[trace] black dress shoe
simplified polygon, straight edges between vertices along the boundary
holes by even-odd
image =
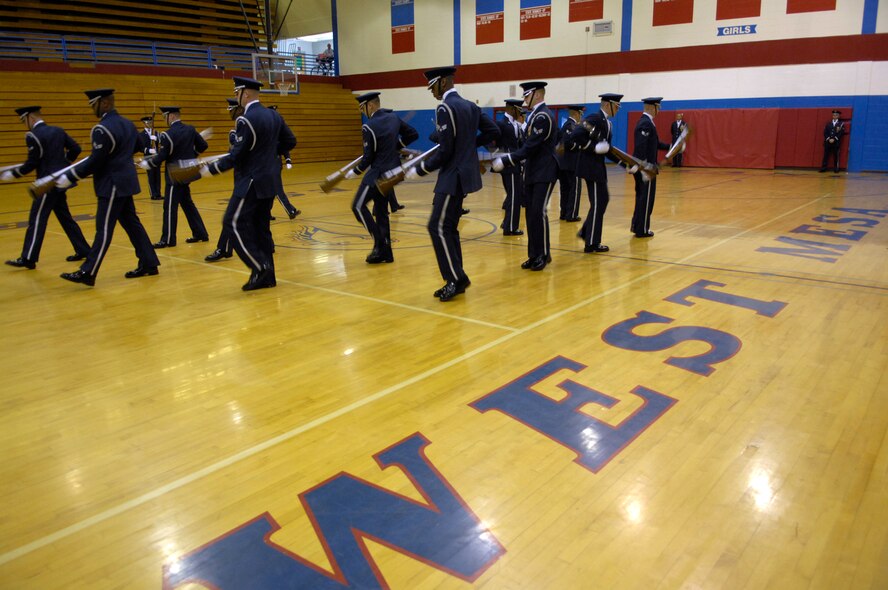
[[[4,264],[15,267],[19,268],[36,269],[36,263],[20,257],[12,260],[7,260]]]
[[[87,254],[75,254],[66,257],[66,261],[71,262],[73,262],[83,260],[86,258]]]
[[[192,237],[194,236],[185,239],[186,243],[191,243],[206,242],[208,241],[208,237]]]
[[[164,248],[173,247],[177,244],[173,243],[169,243],[164,241],[160,241],[158,242],[153,244],[154,249],[160,249]]]
[[[204,258],[205,260],[211,262],[215,262],[220,260],[224,258],[232,258],[232,252],[226,252],[221,249],[217,249],[212,253]]]
[[[125,278],[136,278],[146,276],[152,276],[160,274],[157,267],[144,267],[140,265],[135,269],[124,274]]]
[[[406,206],[402,204],[398,204],[395,208],[394,210],[397,211],[403,210]]]
[[[434,298],[439,298],[443,292],[446,287],[448,283],[445,283],[445,285],[438,289],[433,293]]]
[[[573,217],[569,218],[566,218],[565,221],[568,222],[577,222],[581,221],[581,218],[579,217]]]
[[[547,257],[540,257],[536,258],[530,267],[530,271],[540,271],[544,269],[547,265]]]
[[[288,214],[289,219],[293,219],[298,216],[301,212],[301,211],[295,208],[287,212]]]
[[[94,286],[95,282],[95,277],[86,273],[82,270],[79,269],[70,273],[63,273],[59,276],[64,279],[72,282],[84,284],[90,286]]]
[[[470,209],[462,208],[461,211],[461,215],[466,215],[470,213]]]
[[[257,272],[253,272],[248,282],[242,286],[242,291],[250,291],[265,288],[276,287],[276,281],[273,269],[267,268]]]
[[[517,236],[524,235],[524,232],[521,230],[515,230],[511,231],[504,231],[503,234],[505,236]]]
[[[470,286],[471,282],[467,275],[457,281],[456,285],[458,293],[462,293],[465,292],[466,288]]]
[[[365,259],[368,264],[391,263],[393,262],[393,254],[391,250],[383,251],[378,251],[374,250]]]
[[[822,169],[820,169],[819,172],[822,173],[826,172],[826,169],[824,168]]]
[[[521,268],[524,269],[530,269],[536,259],[534,258],[529,258],[521,264]]]
[[[635,237],[642,238],[647,238],[652,237],[654,236],[654,232],[650,231],[646,232],[640,233],[635,233]]]
[[[441,292],[439,296],[439,300],[443,302],[450,300],[457,295],[464,292],[464,289],[460,290],[458,287],[457,283],[451,282],[449,281],[441,290]]]
[[[149,198],[152,200],[163,200],[163,197],[158,195],[154,195]]]
[[[586,245],[584,248],[584,252],[586,253],[609,252],[609,246],[598,244],[600,245]]]

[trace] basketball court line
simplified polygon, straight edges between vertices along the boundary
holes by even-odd
[[[170,493],[293,438],[399,391],[537,328],[545,325],[596,301],[669,269],[672,265],[665,265],[584,300],[521,328],[517,329],[475,349],[328,414],[266,441],[253,446],[144,494],[13,550],[0,555],[0,566],[79,532]],[[746,234],[754,232],[832,195],[827,193],[758,225],[721,240],[685,257],[675,263],[681,264]]]

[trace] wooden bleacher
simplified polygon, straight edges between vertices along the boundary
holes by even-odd
[[[163,105],[181,106],[183,119],[200,130],[213,126],[216,135],[209,141],[208,154],[221,153],[228,150],[228,132],[233,126],[227,111],[226,98],[234,96],[230,72],[225,79],[175,76],[101,74],[93,72],[39,72],[5,71],[0,89],[0,166],[25,162],[26,156],[24,136],[27,130],[14,112],[15,108],[31,105],[41,105],[46,123],[63,127],[89,154],[89,132],[97,122],[82,91],[89,89],[111,87],[116,89],[117,110],[141,128],[139,119]],[[263,94],[261,99],[264,105],[276,105],[296,136],[298,144],[291,154],[294,162],[316,162],[353,159],[361,154],[361,119],[352,93],[335,83],[300,79],[300,95]],[[155,120],[159,131],[166,128],[158,109]],[[33,181],[33,174],[26,181]]]
[[[85,35],[100,38],[110,36],[153,41],[187,42],[202,45],[219,45],[252,48],[254,44],[250,32],[260,46],[264,46],[266,37],[259,3],[230,0],[169,0],[162,3],[146,3],[140,0],[116,0],[98,9],[96,2],[81,0],[19,0],[14,3],[0,3],[0,30]]]

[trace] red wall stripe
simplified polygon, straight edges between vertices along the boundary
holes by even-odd
[[[478,83],[632,73],[806,64],[888,60],[888,33],[878,34],[753,42],[583,55],[492,63],[460,65],[457,77],[458,83]],[[349,75],[340,77],[344,86],[355,90],[424,86],[423,69],[418,69]],[[428,64],[433,67],[441,64]]]

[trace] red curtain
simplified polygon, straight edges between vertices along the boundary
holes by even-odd
[[[684,110],[684,119],[693,129],[683,160],[683,165],[705,167],[726,167],[771,169],[775,167],[779,109],[712,109],[696,111]],[[667,144],[671,143],[670,127],[675,118],[675,111],[661,111],[655,119],[660,140]],[[633,112],[628,115],[630,129],[634,130],[641,113]],[[634,146],[634,135],[631,130],[627,141],[630,153]],[[661,151],[660,158],[666,155]]]

